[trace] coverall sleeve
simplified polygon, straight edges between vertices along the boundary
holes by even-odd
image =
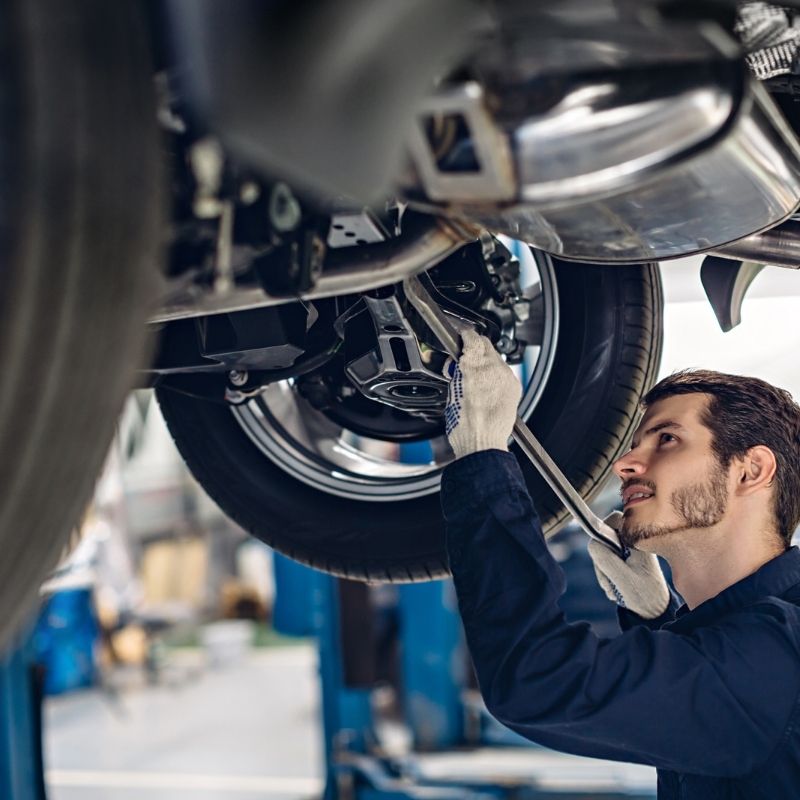
[[[795,607],[781,601],[765,602],[686,635],[637,626],[612,639],[599,639],[585,623],[568,624],[557,602],[565,587],[564,573],[548,552],[539,522],[514,455],[494,450],[466,456],[444,470],[442,500],[447,529],[449,558],[470,651],[486,706],[499,721],[526,737],[551,748],[580,755],[646,764],[669,770],[721,777],[743,776],[764,763],[780,742],[798,694],[798,646],[786,617]]]

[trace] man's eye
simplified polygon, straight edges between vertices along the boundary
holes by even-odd
[[[659,436],[659,443],[664,443],[672,441],[677,441],[676,437],[671,434],[662,432]]]

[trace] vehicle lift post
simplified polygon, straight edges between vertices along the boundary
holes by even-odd
[[[318,646],[326,765],[325,800],[542,800],[592,798],[599,800],[619,800],[623,797],[642,799],[654,797],[653,788],[632,787],[591,791],[580,789],[552,791],[522,777],[494,780],[463,778],[432,778],[424,773],[424,753],[453,754],[469,760],[469,747],[526,748],[539,748],[501,726],[480,707],[468,708],[464,694],[469,684],[467,653],[451,580],[443,580],[398,586],[397,611],[399,615],[402,708],[412,744],[410,753],[397,756],[382,751],[379,725],[373,712],[370,686],[350,684],[345,663],[347,649],[369,647],[369,635],[342,622],[342,580],[289,561],[276,553],[276,579],[275,626],[280,632],[317,637]],[[292,630],[281,623],[281,605],[296,616]],[[305,604],[305,622],[297,624],[297,611]]]
[[[350,685],[344,664],[346,643],[342,623],[342,580],[299,565],[275,553],[276,604],[274,625],[279,632],[297,635],[315,635],[318,644],[326,765],[325,800],[496,800],[507,797],[507,793],[459,786],[422,785],[392,769],[392,760],[373,754],[377,740],[371,703],[372,687]],[[401,587],[399,605],[407,622],[404,633],[403,664],[406,707],[411,708],[412,736],[424,748],[453,747],[462,741],[462,715],[460,688],[450,667],[462,656],[459,619],[453,608],[454,593],[443,581]],[[297,608],[304,598],[312,598],[305,624],[296,615],[286,626],[283,610]]]
[[[0,797],[16,800],[46,800],[45,790],[42,745],[41,700],[41,680],[36,666],[32,634],[28,633],[13,640],[9,649],[0,653]]]

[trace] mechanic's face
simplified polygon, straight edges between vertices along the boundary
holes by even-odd
[[[622,479],[623,523],[619,535],[623,544],[650,551],[654,539],[680,531],[710,527],[719,523],[725,514],[728,498],[728,470],[723,469],[711,448],[712,434],[699,418],[710,397],[703,394],[688,394],[669,397],[655,403],[648,408],[633,438],[631,450],[615,462],[614,471]]]

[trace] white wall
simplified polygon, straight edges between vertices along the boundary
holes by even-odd
[[[661,263],[665,295],[665,333],[661,376],[680,368],[701,367],[759,377],[788,390],[800,401],[800,271],[768,267],[756,277],[744,302],[741,325],[729,332],[722,333],[703,291],[699,277],[700,257]]]

